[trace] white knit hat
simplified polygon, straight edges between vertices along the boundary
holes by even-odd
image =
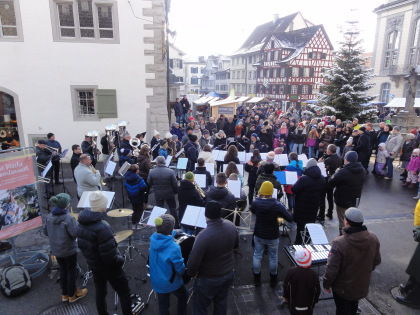
[[[107,208],[108,199],[106,195],[103,192],[99,191],[95,191],[90,194],[89,200],[91,211],[96,212],[103,212],[103,210]]]
[[[172,139],[172,134],[169,132],[168,131],[165,135],[165,139]]]
[[[311,254],[309,250],[305,248],[303,249],[301,249],[295,252],[295,260],[300,267],[307,268],[311,266],[312,259],[311,258]]]
[[[154,131],[154,136],[160,135],[159,131],[155,130]]]

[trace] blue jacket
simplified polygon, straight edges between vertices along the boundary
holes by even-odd
[[[131,171],[127,171],[125,175],[125,180],[124,185],[127,191],[129,200],[133,204],[142,204],[144,201],[144,193],[147,189],[147,187],[143,179],[137,174]]]
[[[174,108],[175,116],[182,116],[183,114],[183,109],[182,105],[178,102],[174,102]]]
[[[181,141],[183,136],[183,133],[181,129],[179,128],[175,128],[173,125],[172,128],[170,132],[172,135],[176,135],[178,136],[178,140]]]
[[[165,159],[166,159],[168,155],[166,149],[160,148],[159,147],[158,155],[161,156],[165,157]]]
[[[172,235],[167,235],[159,234],[155,232],[151,237],[149,256],[150,275],[152,288],[158,293],[169,293],[178,289],[183,283],[182,275],[184,274],[185,270],[184,260],[182,256],[180,247],[174,240],[175,231]],[[173,282],[170,281],[173,276]]]
[[[292,161],[288,166],[286,166],[285,170],[290,171],[297,172],[297,173],[299,177],[302,176],[303,169],[303,165],[302,161],[299,161],[298,166],[296,165],[296,161]]]

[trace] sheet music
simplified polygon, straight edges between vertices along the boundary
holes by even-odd
[[[167,210],[164,208],[159,207],[155,206],[154,206],[146,224],[146,225],[155,226],[154,220],[158,217],[166,213]]]
[[[242,151],[240,151],[239,153],[238,151],[238,156],[239,160],[241,163],[245,163],[246,161],[246,152]]]
[[[236,166],[239,172],[239,175],[240,173],[243,178],[244,174],[244,165],[242,164],[236,164]],[[223,164],[223,171],[224,173],[226,169],[228,164]]]
[[[285,172],[286,182],[289,185],[293,185],[297,182],[298,178],[297,176],[297,172],[293,172],[287,171]]]
[[[262,161],[266,161],[268,154],[269,153],[260,153],[261,159]]]
[[[69,149],[67,147],[59,156],[60,158],[64,158],[66,155]]]
[[[222,161],[222,162],[224,161],[224,157],[225,157],[227,151],[219,151],[217,158],[214,160],[218,161]]]
[[[206,188],[207,176],[204,174],[194,174],[194,178],[195,182],[199,185],[200,188]]]
[[[253,154],[251,151],[250,153],[246,153],[246,162],[250,160],[252,158]]]
[[[184,152],[184,148],[182,148],[175,156],[175,158],[177,158]]]
[[[116,163],[112,161],[108,161],[107,165],[106,166],[105,173],[112,176],[114,173],[117,163]]]
[[[306,224],[305,226],[309,233],[310,239],[311,237],[312,244],[329,244],[328,240],[324,231],[321,224],[316,224],[312,223],[310,224]]]
[[[212,150],[212,155],[215,161],[216,161],[219,154],[220,150]]]
[[[234,198],[240,198],[241,188],[241,181],[239,180],[228,180],[228,184],[227,185],[232,194],[236,197]]]
[[[46,178],[46,176],[48,172],[52,166],[52,160],[50,160],[48,164],[46,166],[44,170],[41,174],[41,177]]]
[[[278,190],[274,188],[273,191],[272,198],[278,199],[277,198],[277,196]]]
[[[170,167],[168,166],[170,165],[172,160],[172,156],[170,155],[168,155],[166,159],[166,167]]]
[[[320,162],[317,164],[321,171],[321,174],[325,177],[327,177],[327,174],[324,162]]]
[[[215,163],[205,163],[206,170],[210,173],[211,176],[214,176],[215,175],[214,164]],[[197,162],[195,165],[196,169],[198,166]]]
[[[131,164],[126,161],[121,167],[118,171],[118,173],[122,176],[124,176],[127,171],[131,165]]]
[[[308,160],[307,156],[304,154],[300,154],[302,155],[298,155],[298,160],[301,161],[302,161],[303,165],[303,167],[306,167]]]
[[[182,219],[181,224],[197,227],[204,228],[208,227],[205,218],[205,209],[204,207],[200,207],[189,205],[186,208],[184,215]]]
[[[89,198],[91,194],[94,191],[84,191],[77,205],[77,208],[90,208]],[[108,200],[107,205],[107,209],[111,208],[112,203],[114,199],[115,193],[116,192],[105,191],[101,191],[107,196]]]
[[[179,158],[178,161],[177,165],[177,169],[180,169],[185,170],[187,167],[188,158]]]
[[[278,156],[278,162],[279,166],[285,166],[289,165],[289,162],[287,154],[279,154],[281,155],[276,155],[277,158]],[[276,162],[276,159],[275,160]]]

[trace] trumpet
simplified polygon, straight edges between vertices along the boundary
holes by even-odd
[[[206,197],[205,194],[205,193],[201,188],[195,181],[194,184],[195,188],[203,199]]]
[[[56,148],[46,145],[46,148],[51,151],[56,151],[54,152],[58,153],[60,149],[58,148]]]

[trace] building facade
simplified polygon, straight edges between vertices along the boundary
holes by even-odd
[[[393,1],[388,1],[374,10],[377,15],[377,22],[373,55],[372,60],[372,66],[374,70],[375,77],[370,81],[376,84],[368,93],[370,95],[378,95],[377,101],[387,103],[394,97],[401,98],[405,97],[408,86],[404,78],[413,66],[418,74],[420,71],[420,1],[413,1],[405,0],[397,1]],[[417,93],[416,97],[420,97],[420,84],[418,84]]]
[[[184,58],[185,54],[183,51],[171,44],[169,44],[169,74],[170,100],[172,101],[181,95],[185,94],[185,66],[183,58]]]
[[[210,55],[207,60],[205,67],[204,72],[201,79],[201,84],[200,93],[203,94],[207,94],[215,91],[215,76],[214,72],[217,71],[218,67],[218,56],[216,56]]]
[[[219,94],[222,97],[227,97],[229,94],[230,71],[230,58],[226,56],[219,55],[217,59],[216,58],[216,63],[217,67],[216,67],[214,72],[215,78],[215,92]]]
[[[201,87],[201,81],[204,74],[205,74],[206,62],[205,58],[202,55],[197,58],[193,57],[185,58],[184,62],[185,80],[185,90],[187,94],[199,94]]]
[[[20,0],[0,0],[0,76],[0,135],[12,130],[22,146],[32,146],[35,139],[42,137],[52,131],[65,149],[81,143],[87,130],[97,130],[103,134],[105,126],[123,120],[130,121],[127,130],[134,134],[148,130],[147,137],[154,128],[162,132],[168,131],[166,52],[165,33],[166,7],[158,0],[129,2],[106,0],[54,0],[42,1]]]

